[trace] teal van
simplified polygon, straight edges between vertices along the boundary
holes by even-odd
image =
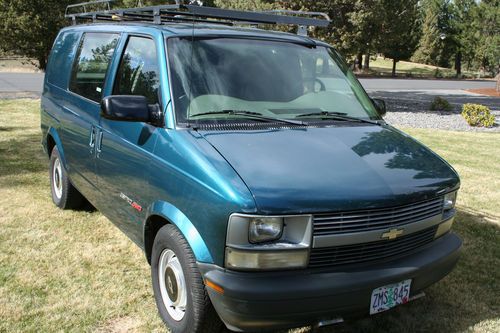
[[[338,52],[326,43],[307,37],[308,30],[330,24],[327,19],[303,13],[280,13],[244,12],[180,4],[141,8],[82,11],[73,5],[66,14],[75,23],[60,32],[52,49],[45,79],[41,108],[42,143],[49,160],[52,199],[60,209],[76,209],[88,201],[138,245],[151,265],[152,284],[159,315],[172,332],[265,331],[309,325],[319,327],[341,322],[348,317],[377,314],[422,296],[422,291],[448,274],[458,261],[462,241],[450,231],[454,220],[459,177],[450,165],[416,140],[384,122],[385,104],[368,96]],[[298,34],[258,29],[259,24],[297,25]]]

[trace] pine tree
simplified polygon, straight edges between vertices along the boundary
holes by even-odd
[[[384,12],[387,16],[383,19],[382,30],[380,36],[380,44],[379,48],[385,57],[393,59],[392,77],[396,75],[396,65],[398,61],[409,59],[415,50],[419,40],[421,32],[421,27],[419,17],[419,0],[384,0]]]

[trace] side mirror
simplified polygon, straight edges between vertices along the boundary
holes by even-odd
[[[128,95],[113,95],[104,98],[101,102],[101,114],[103,118],[117,121],[140,122],[150,123],[156,126],[163,126],[163,117],[159,105],[157,104],[149,105],[146,97],[142,96]]]
[[[372,100],[372,101],[378,113],[381,117],[385,116],[387,112],[386,105],[385,101],[381,99],[375,99],[377,98],[373,99]]]

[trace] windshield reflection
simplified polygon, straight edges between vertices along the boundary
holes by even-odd
[[[229,114],[221,115],[220,110],[245,110],[258,113],[268,117],[291,119],[300,114],[323,111],[344,113],[352,117],[379,119],[370,100],[359,83],[333,50],[322,46],[314,47],[278,41],[225,38],[188,39],[170,38],[168,42],[176,118],[180,122],[188,122],[194,116],[204,113],[219,112],[219,114],[198,116],[197,121],[231,118],[231,122],[236,120]]]

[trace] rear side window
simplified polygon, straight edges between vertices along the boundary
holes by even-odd
[[[46,77],[48,82],[56,86],[66,90],[68,86],[69,75],[61,75],[61,73],[68,73],[71,71],[72,61],[77,48],[81,33],[73,31],[67,31],[60,34],[56,40],[52,49],[47,67]]]
[[[119,38],[119,34],[101,33],[86,33],[83,37],[72,71],[70,86],[70,90],[75,93],[96,102],[100,102],[107,71],[115,50]]]
[[[151,104],[158,103],[159,78],[157,56],[155,43],[152,39],[132,36],[129,39],[121,60],[117,75],[116,76],[113,92],[114,95],[138,95],[145,96]]]

